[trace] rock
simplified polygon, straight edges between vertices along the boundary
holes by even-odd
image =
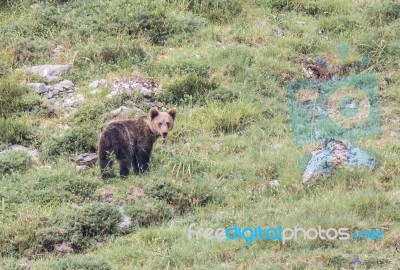
[[[318,148],[312,151],[311,156],[305,169],[302,175],[302,184],[315,184],[319,179],[332,175],[336,169],[347,167],[366,167],[372,169],[376,168],[378,165],[378,161],[374,158],[370,157],[366,152],[349,144],[348,146],[343,142],[332,139],[325,139]]]
[[[132,221],[130,217],[125,214],[124,213],[124,209],[123,205],[121,205],[117,206],[117,208],[120,212],[122,215],[120,222],[117,225],[117,226],[119,229],[123,229],[129,227],[132,223]]]
[[[91,167],[96,163],[97,159],[97,154],[95,153],[83,153],[85,154],[81,154],[70,159],[73,161],[78,165],[76,166],[84,166]],[[80,168],[83,169],[85,168]]]
[[[110,117],[107,118],[110,120],[119,120],[128,119],[131,111],[128,107],[124,106],[122,106],[110,112]]]
[[[46,95],[47,98],[50,99],[53,97],[53,93],[51,92],[47,92]]]
[[[108,87],[109,86],[109,82],[108,81],[104,79],[100,79],[100,80],[93,81],[93,82],[89,84],[89,87],[93,88],[97,88],[101,85],[106,86],[104,87]]]
[[[152,92],[151,90],[144,87],[140,87],[138,88],[141,95],[145,97],[150,97],[152,96]]]
[[[85,165],[76,165],[77,172],[78,171],[82,171],[90,169],[90,167]]]
[[[73,90],[75,86],[70,80],[65,80],[61,81],[58,85],[59,85],[63,88],[69,90]]]
[[[131,218],[125,214],[123,214],[120,221],[117,225],[117,227],[121,229],[129,227],[132,223]]]
[[[46,86],[46,92],[51,92],[55,89],[54,88],[53,86]]]
[[[70,127],[70,126],[66,124],[62,125],[64,124],[58,124],[57,127],[59,129],[65,131],[71,128]]]
[[[29,152],[29,149],[26,147],[21,145],[15,144],[11,145],[10,145],[8,149],[14,151],[25,151]]]
[[[278,180],[275,179],[270,181],[269,180],[268,185],[270,188],[274,188],[279,187],[279,180]]]
[[[71,107],[72,107],[74,103],[73,103],[72,99],[68,98],[66,99],[65,99],[62,105],[62,107],[66,108]]]
[[[107,95],[108,98],[112,98],[117,95],[120,95],[125,93],[130,94],[134,92],[137,92],[146,98],[151,98],[156,91],[157,91],[160,86],[156,80],[152,78],[144,78],[137,76],[133,78],[126,77],[120,78],[114,81],[110,88],[111,91],[109,95]],[[99,83],[98,81],[95,81],[90,84],[91,87],[97,87]]]
[[[31,5],[30,4],[30,8],[35,9],[41,9],[43,6],[44,5],[40,2],[36,3],[35,3]]]
[[[285,35],[283,30],[280,28],[275,28],[274,31],[277,36],[282,37]]]
[[[99,89],[95,89],[91,91],[90,90],[90,94],[94,95],[100,93],[100,90]]]
[[[64,90],[63,86],[60,84],[56,84],[54,87],[54,89],[60,92],[63,92]]]
[[[222,142],[218,141],[216,142],[212,145],[212,149],[217,152],[219,152],[221,149],[221,143]]]
[[[74,97],[67,92],[69,98],[64,99],[64,103],[63,101],[62,107],[66,108],[75,107],[83,103],[85,100],[83,96],[84,95],[78,94]]]
[[[57,57],[59,56],[61,52],[64,48],[62,45],[57,45],[51,52],[51,56],[53,57]]]
[[[45,64],[47,65],[34,66],[22,69],[20,69],[20,71],[33,74],[38,75],[44,78],[48,81],[50,82],[59,80],[61,75],[70,70],[71,66],[72,65],[57,65]]]
[[[59,91],[58,90],[54,90],[51,92],[53,96],[55,96],[59,95]]]
[[[37,165],[41,163],[40,162],[39,153],[37,149],[30,149],[24,146],[17,144],[13,144],[8,147],[8,150],[15,151],[24,151],[28,152],[29,155],[32,163]]]
[[[40,94],[45,93],[47,90],[47,88],[45,84],[43,83],[28,83],[28,85],[31,89]]]

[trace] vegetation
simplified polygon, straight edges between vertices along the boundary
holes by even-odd
[[[15,1],[0,1],[0,269],[233,269],[400,269],[400,185],[398,179],[400,172],[399,110],[400,94],[400,4],[394,0],[372,1],[316,0],[103,0],[95,1],[81,0]],[[366,53],[371,55],[371,60],[357,72],[377,74],[383,132],[378,136],[359,139],[358,146],[379,154],[380,167],[371,172],[365,169],[343,169],[315,186],[307,187],[301,184],[301,169],[305,158],[316,145],[299,146],[293,143],[285,85],[289,82],[309,81],[303,65],[321,57],[334,68],[339,69],[343,55],[337,47],[342,43],[348,44],[346,65],[354,68]],[[90,82],[103,78],[109,80],[134,76],[155,78],[162,86],[154,97],[153,103],[163,102],[166,108],[177,107],[178,114],[173,131],[166,140],[158,140],[154,147],[150,171],[140,176],[131,175],[126,179],[100,180],[98,166],[79,172],[69,160],[73,155],[96,150],[98,137],[111,111],[123,105],[146,112],[152,106],[139,95],[124,94],[113,98],[107,97],[109,90],[102,86],[93,94]],[[316,240],[281,242],[257,240],[247,247],[244,240],[226,241],[199,239],[188,240],[188,226],[195,223],[197,228],[258,227],[345,227],[351,230],[380,229],[384,231],[384,241],[340,241]],[[64,77],[74,82],[86,101],[74,111],[60,111],[53,115],[48,112],[51,103],[25,86],[30,82],[41,82],[39,78],[19,73],[18,68],[46,63],[59,64],[71,63],[72,68]],[[19,151],[7,151],[8,144],[18,143],[40,150],[41,162],[31,162],[29,154]],[[117,227],[122,217],[131,217],[132,224],[123,229]],[[279,187],[270,187],[270,180],[279,180]]]

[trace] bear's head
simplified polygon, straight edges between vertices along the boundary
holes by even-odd
[[[176,115],[176,109],[172,109],[167,112],[159,112],[157,108],[151,108],[149,112],[149,116],[150,128],[154,134],[158,137],[158,136],[162,136],[164,138],[168,137],[167,136],[169,131],[173,128]]]

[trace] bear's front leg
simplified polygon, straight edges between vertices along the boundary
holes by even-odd
[[[147,171],[149,168],[149,164],[150,156],[145,150],[141,150],[136,153],[136,164],[138,168],[139,173],[141,173]]]
[[[138,175],[140,171],[139,170],[139,166],[137,156],[138,155],[134,154],[132,159],[132,163],[133,169],[135,174]]]

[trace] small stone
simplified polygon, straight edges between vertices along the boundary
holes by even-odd
[[[64,80],[60,82],[59,85],[65,89],[71,90],[74,89],[75,85],[69,80]]]
[[[88,166],[82,165],[76,165],[77,172],[78,171],[82,171],[87,170],[91,167]]]
[[[121,218],[121,220],[117,225],[117,227],[121,229],[129,227],[132,223],[131,218],[128,216],[124,214],[123,214]]]
[[[57,96],[59,93],[59,91],[57,90],[53,90],[52,92],[53,96]]]
[[[53,86],[46,86],[46,92],[51,92],[55,89],[54,88]]]
[[[53,97],[53,93],[52,92],[48,92],[46,95],[47,98],[50,99]]]
[[[139,87],[139,90],[140,94],[144,96],[145,97],[151,97],[152,95],[152,91],[145,87]]]
[[[100,79],[100,80],[93,81],[93,82],[89,84],[89,87],[93,88],[97,88],[101,85],[108,87],[109,83],[108,81],[104,79]]]
[[[28,85],[31,89],[40,94],[43,93],[45,93],[47,90],[46,85],[43,83],[28,83]]]
[[[33,74],[38,75],[44,78],[48,81],[52,81],[59,80],[61,75],[70,70],[71,69],[71,65],[55,65],[47,64],[45,65],[35,66],[24,68],[18,70],[20,71]]]
[[[81,154],[70,159],[73,161],[79,166],[84,166],[91,167],[96,163],[97,159],[97,154],[95,153],[83,153],[85,154]]]
[[[108,119],[117,120],[128,119],[131,111],[128,107],[124,106],[122,106],[110,112],[110,117],[109,115]]]
[[[60,84],[58,84],[54,86],[54,89],[60,92],[63,92],[64,90],[63,86]]]
[[[279,186],[279,181],[275,179],[270,181],[269,181],[268,185],[270,188],[274,188]]]

